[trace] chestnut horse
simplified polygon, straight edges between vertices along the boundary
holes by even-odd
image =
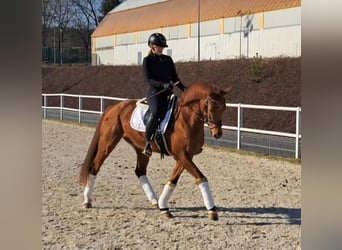
[[[150,158],[142,153],[145,143],[144,133],[133,129],[130,125],[130,120],[132,113],[135,109],[137,100],[132,99],[123,101],[107,108],[101,117],[94,134],[84,161],[81,166],[80,175],[80,182],[84,188],[84,201],[83,203],[86,208],[91,208],[91,195],[94,189],[95,178],[98,173],[103,162],[115,147],[122,137],[136,150],[137,158],[135,173],[147,197],[154,207],[159,208],[161,213],[161,217],[168,219],[174,217],[169,211],[168,202],[184,169],[188,171],[193,177],[201,192],[208,214],[209,219],[218,220],[218,215],[207,179],[193,162],[193,157],[201,152],[204,141],[204,123],[208,124],[212,137],[219,138],[222,136],[222,115],[226,107],[224,97],[230,89],[223,90],[209,84],[197,83],[188,88],[179,98],[176,105],[175,116],[173,126],[167,129],[165,133],[165,139],[169,150],[176,162],[171,175],[162,192],[158,200],[153,188],[146,175],[146,170]],[[153,141],[152,146],[153,152],[160,152],[158,147]]]

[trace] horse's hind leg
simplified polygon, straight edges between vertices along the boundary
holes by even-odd
[[[148,199],[152,204],[153,208],[158,208],[158,199],[153,188],[146,175],[148,162],[149,162],[149,157],[148,157],[140,152],[142,151],[138,148],[135,148],[137,155],[137,161],[136,166],[135,173],[138,178],[141,185]]]
[[[88,181],[84,189],[84,200],[83,204],[85,208],[92,208],[91,197],[94,189],[95,181],[97,175],[102,165],[105,160],[115,147],[120,140],[122,136],[122,130],[119,128],[113,131],[109,129],[106,132],[100,136],[98,143],[98,148],[92,166],[89,171]]]
[[[94,188],[95,181],[96,177],[95,175],[89,174],[87,183],[84,189],[83,196],[84,194],[84,199],[83,203],[82,203],[85,208],[90,208],[92,207],[91,200],[91,196],[93,192]]]

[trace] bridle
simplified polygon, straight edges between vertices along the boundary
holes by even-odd
[[[214,107],[218,107],[218,105],[216,101],[209,96],[206,99],[203,112],[204,113],[204,117],[198,112],[192,109],[192,107],[187,105],[192,112],[196,114],[198,119],[208,124],[209,129],[220,128],[221,128],[222,124],[222,120],[216,120],[212,119],[209,117],[208,108],[209,104],[213,106]]]
[[[206,117],[207,118],[203,121],[208,124],[209,129],[217,128],[221,128],[222,124],[222,120],[218,120],[210,119],[209,117],[208,108],[209,104],[213,106],[214,107],[218,107],[218,105],[216,101],[209,96],[208,95],[204,109],[204,112],[207,113]]]

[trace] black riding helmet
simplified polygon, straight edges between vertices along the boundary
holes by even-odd
[[[150,35],[148,41],[148,46],[151,46],[149,45],[154,44],[161,47],[168,47],[167,42],[166,44],[166,39],[164,35],[160,33],[154,33]]]

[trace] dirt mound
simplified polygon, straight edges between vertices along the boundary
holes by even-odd
[[[300,97],[300,58],[289,58],[257,59],[245,59],[214,61],[176,63],[177,72],[182,82],[189,86],[197,82],[204,82],[213,84],[223,88],[232,86],[232,90],[226,99],[228,103],[236,103],[295,107],[301,106]],[[143,98],[146,93],[146,84],[143,80],[142,67],[138,66],[43,66],[42,71],[42,93],[64,93],[88,95],[98,95],[131,98]],[[286,132],[295,132],[295,114],[292,112],[245,110],[243,123],[245,127]],[[224,115],[222,124],[236,126],[236,108],[231,108]],[[92,107],[86,107],[96,110],[100,106],[95,102]]]

